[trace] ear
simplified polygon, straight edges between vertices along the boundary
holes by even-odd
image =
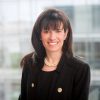
[[[68,29],[67,29],[64,36],[64,40],[65,40],[68,34]]]

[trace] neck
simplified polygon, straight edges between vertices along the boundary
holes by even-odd
[[[63,52],[56,52],[48,53],[47,51],[47,55],[46,58],[49,63],[58,63],[61,57],[62,53]]]

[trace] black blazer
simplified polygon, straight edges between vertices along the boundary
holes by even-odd
[[[90,70],[89,65],[80,60],[75,58],[76,57],[68,58],[67,56],[63,55],[61,58],[61,59],[56,70],[56,73],[53,79],[53,81],[51,85],[51,90],[49,92],[49,99],[47,100],[88,100],[89,91],[90,81]],[[26,62],[23,68],[22,74],[21,85],[21,92],[18,100],[39,100],[36,97],[35,91],[36,87],[36,76],[38,75],[41,68],[40,65],[42,64],[38,64],[36,67],[33,63],[32,56],[31,54],[29,58]]]

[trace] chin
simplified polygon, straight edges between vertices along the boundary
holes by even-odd
[[[62,50],[60,49],[56,49],[50,48],[52,49],[47,49],[47,51],[52,52],[57,52]]]

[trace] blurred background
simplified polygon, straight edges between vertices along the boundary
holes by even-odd
[[[71,23],[73,30],[73,40],[74,44],[73,45],[74,55],[79,57],[86,62],[89,63],[91,70],[91,85],[90,89],[89,100],[100,100],[100,0],[0,0],[0,100],[17,100],[20,93],[21,72],[20,64],[19,64],[22,57],[26,54],[31,52],[32,51],[31,38],[32,28],[36,19],[41,12],[45,9],[52,7],[58,8],[64,11],[68,16],[71,22]]]

